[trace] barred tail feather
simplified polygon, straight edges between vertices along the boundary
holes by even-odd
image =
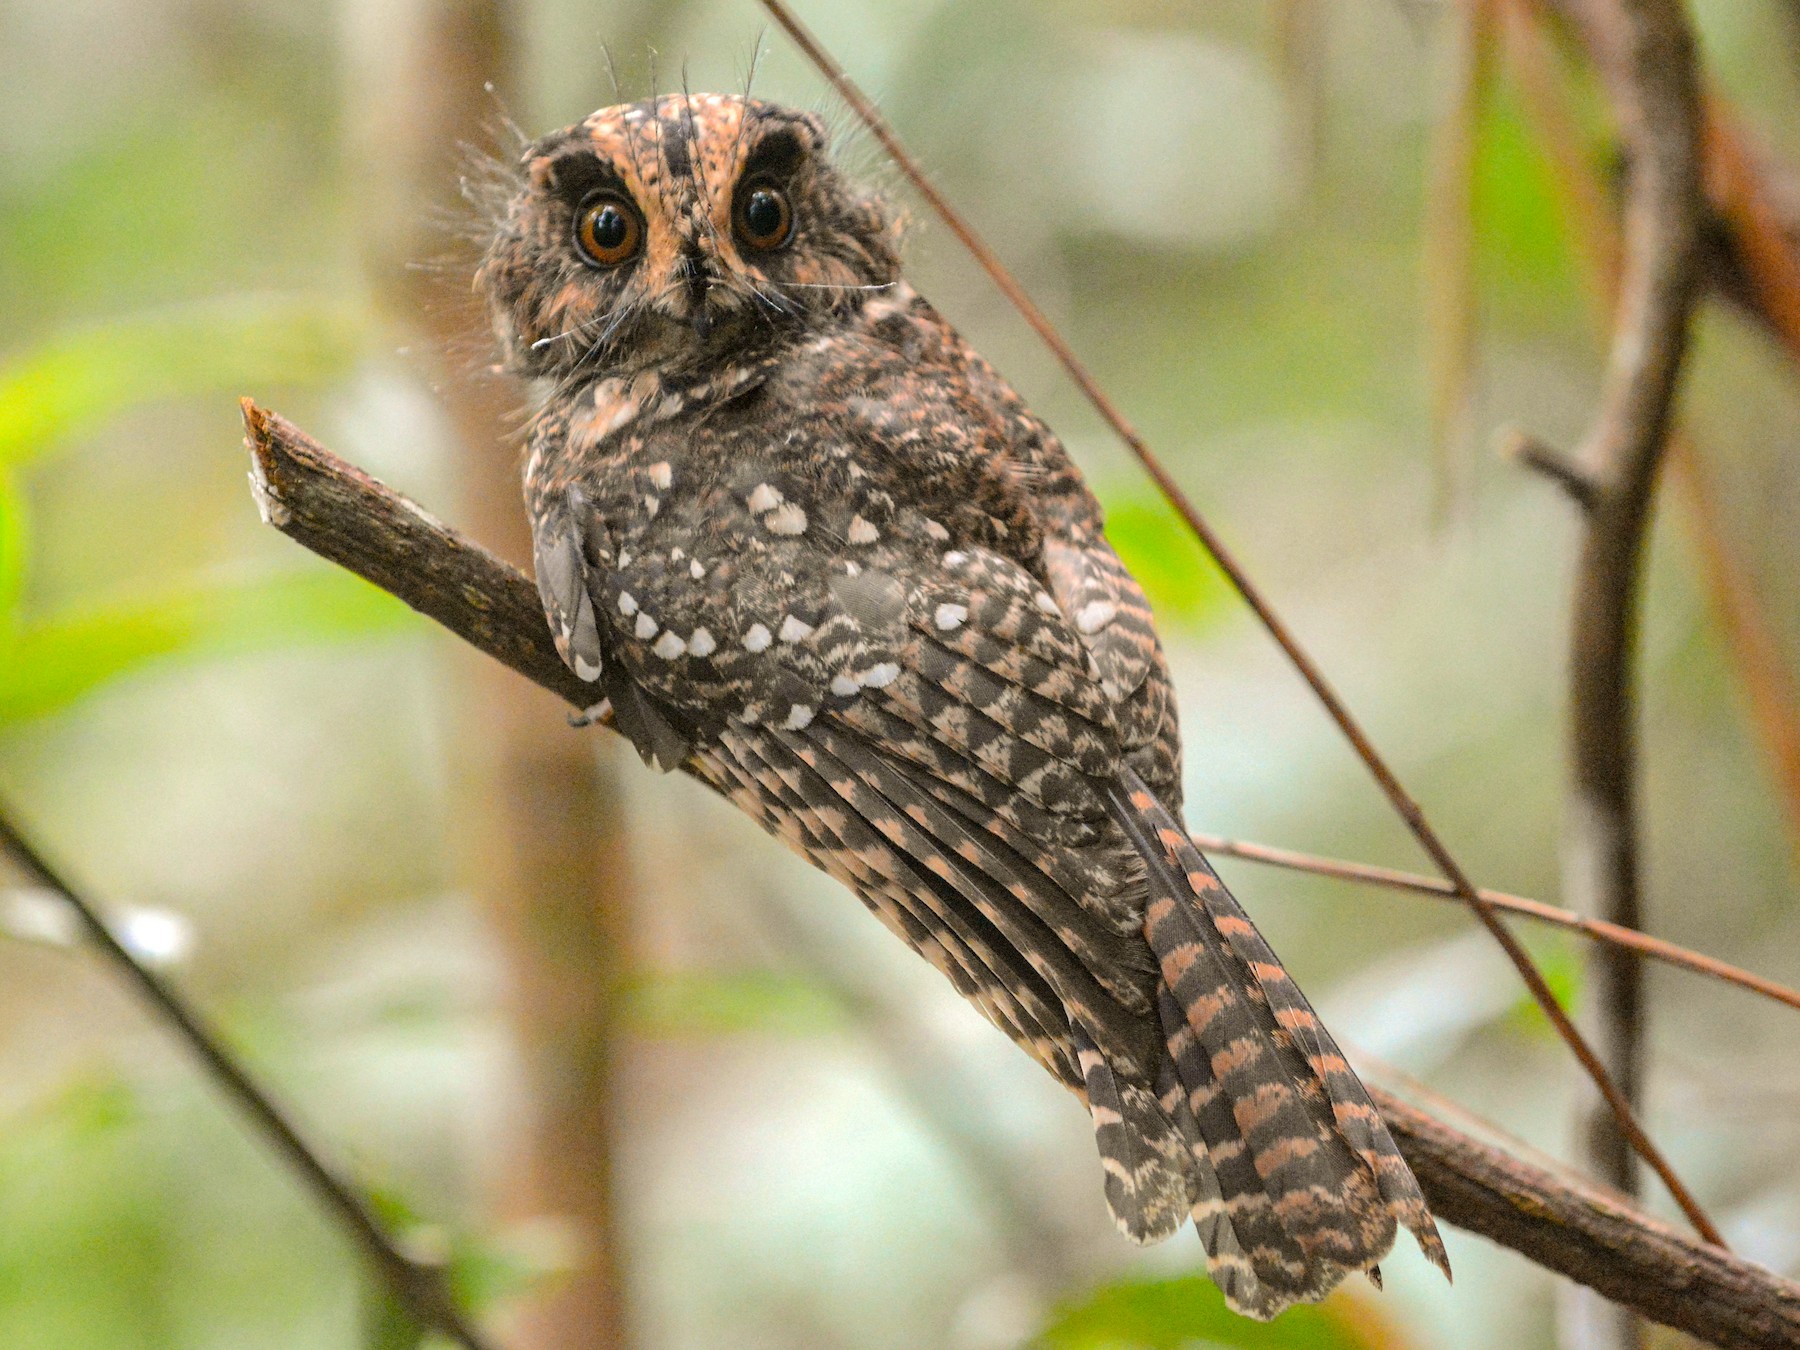
[[[1390,1249],[1398,1223],[1411,1230],[1427,1257],[1449,1274],[1442,1244],[1416,1182],[1361,1083],[1271,950],[1168,811],[1129,770],[1113,796],[1114,814],[1144,859],[1149,883],[1144,934],[1162,968],[1160,1014],[1171,1064],[1158,1088],[1165,1115],[1181,1129],[1192,1149],[1193,1218],[1208,1255],[1209,1268],[1234,1309],[1265,1320],[1295,1302],[1318,1300],[1353,1270],[1371,1272]]]
[[[1186,1140],[1172,1128],[1161,1104],[1144,1086],[1119,1077],[1086,1024],[1076,1017],[1069,1024],[1103,1167],[1106,1200],[1124,1235],[1139,1243],[1159,1242],[1173,1235],[1190,1215],[1195,1200]]]

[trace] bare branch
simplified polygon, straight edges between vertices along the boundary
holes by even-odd
[[[1577,567],[1569,675],[1572,778],[1568,811],[1565,890],[1585,910],[1629,929],[1643,927],[1637,807],[1638,762],[1634,686],[1642,560],[1652,515],[1655,486],[1673,425],[1674,405],[1698,282],[1703,209],[1701,93],[1692,40],[1679,0],[1594,0],[1586,6],[1587,24],[1628,153],[1623,254],[1614,328],[1598,412],[1580,458],[1594,490]],[[1634,1104],[1642,1097],[1644,1020],[1642,967],[1615,949],[1601,948],[1593,955],[1596,1021],[1610,1072]],[[1628,1193],[1636,1191],[1635,1159],[1610,1117],[1598,1111],[1589,1118],[1589,1147],[1603,1178]],[[1700,1231],[1717,1240],[1701,1217],[1694,1219]]]
[[[465,1350],[485,1350],[487,1344],[467,1321],[451,1297],[441,1268],[412,1258],[381,1226],[358,1194],[302,1137],[285,1112],[249,1074],[204,1021],[164,979],[140,962],[115,936],[95,906],[68,884],[18,829],[10,812],[0,803],[0,854],[12,859],[31,883],[58,894],[71,909],[90,942],[135,988],[148,1005],[200,1061],[206,1073],[360,1247],[396,1300],[422,1326],[440,1333]]]
[[[1775,1350],[1800,1344],[1800,1287],[1730,1255],[1725,1249],[1696,1242],[1644,1216],[1626,1201],[1590,1184],[1554,1175],[1461,1133],[1377,1090],[1374,1096],[1437,1215],[1499,1243],[1653,1321],[1681,1330],[1713,1345]]]
[[[1675,494],[1686,510],[1702,582],[1724,632],[1732,662],[1746,697],[1752,729],[1762,748],[1782,804],[1796,867],[1800,870],[1800,698],[1776,637],[1778,627],[1728,532],[1702,452],[1679,427],[1672,433],[1668,465]],[[1593,313],[1603,334],[1615,313],[1621,267],[1619,230],[1602,167],[1593,161],[1576,126],[1569,72],[1553,57],[1542,13],[1547,10],[1563,15],[1579,43],[1587,37],[1582,0],[1505,0],[1504,13],[1509,68],[1516,77],[1563,196],[1571,235],[1583,265]],[[1772,205],[1779,240],[1800,271],[1800,183],[1767,156],[1751,157],[1759,194]],[[1752,295],[1755,283],[1748,266],[1719,264],[1715,250],[1732,242],[1726,227],[1716,223],[1702,237],[1714,251],[1707,269],[1712,284],[1737,302],[1774,312]],[[1717,196],[1722,172],[1710,162],[1719,153],[1720,126],[1730,135],[1732,109],[1716,94],[1710,101],[1708,177]],[[1783,348],[1800,363],[1800,341]],[[1765,326],[1779,337],[1779,327],[1764,313]],[[1733,285],[1721,281],[1722,270],[1735,273]]]
[[[1383,1094],[1375,1094],[1437,1213],[1654,1318],[1724,1347],[1763,1347],[1800,1344],[1800,1287],[1754,1265],[1671,1232],[1617,1200],[1524,1163]],[[265,518],[300,544],[383,587],[465,640],[580,708],[593,698],[590,691],[556,657],[533,584],[523,574],[455,534],[425,512],[334,456],[282,418],[245,402],[254,481]]]
[[[1563,1008],[1528,953],[1479,891],[1314,661],[1225,544],[992,250],[939,192],[863,92],[781,0],[757,0],[809,58],[1056,357],[1074,383],[1131,452],[1278,645],[1352,747],[1417,842],[1506,953],[1533,998],[1605,1100],[1624,1139],[1658,1174],[1699,1231],[1712,1237],[1717,1231],[1641,1125],[1629,1100]]]

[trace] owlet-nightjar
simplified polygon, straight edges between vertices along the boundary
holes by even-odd
[[[524,477],[538,584],[558,651],[649,765],[697,775],[856,896],[1088,1107],[1112,1215],[1133,1240],[1162,1240],[1191,1218],[1230,1305],[1260,1319],[1325,1294],[1350,1271],[1376,1269],[1403,1224],[1447,1275],[1444,1250],[1419,1188],[1361,1083],[1269,947],[1186,835],[1181,819],[1180,745],[1170,680],[1143,593],[1105,539],[1101,510],[1055,435],[899,274],[895,218],[883,202],[839,175],[818,116],[751,99],[703,93],[610,107],[530,145],[477,277],[508,369],[536,386]]]

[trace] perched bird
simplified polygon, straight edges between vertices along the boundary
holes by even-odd
[[[1143,593],[1106,541],[1100,508],[1060,443],[1001,377],[899,275],[896,220],[881,200],[840,176],[819,117],[746,97],[680,94],[606,109],[530,145],[477,275],[507,368],[537,386],[524,473],[538,584],[558,651],[648,763],[698,775],[857,897],[1088,1107],[1101,1156],[1106,1199],[1121,1230],[1140,1243],[1166,1238],[1191,1218],[1230,1306],[1259,1319],[1324,1295],[1352,1270],[1372,1275],[1403,1224],[1447,1275],[1445,1252],[1418,1187],[1360,1081],[1255,927],[1190,842],[1181,823],[1180,745],[1171,683]]]

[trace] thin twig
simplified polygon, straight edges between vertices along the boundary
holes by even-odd
[[[1599,1190],[1545,1173],[1377,1091],[1374,1095],[1437,1213],[1644,1314],[1721,1346],[1757,1348],[1800,1344],[1800,1287],[1752,1264],[1678,1235]],[[258,497],[266,519],[303,546],[358,573],[580,709],[593,695],[558,659],[532,581],[364,474],[345,464],[276,414],[245,406]]]
[[[1541,474],[1560,488],[1584,512],[1591,512],[1594,507],[1597,489],[1589,474],[1553,447],[1523,431],[1512,429],[1502,433],[1500,447],[1501,455]]]
[[[1597,942],[1609,944],[1737,986],[1800,1011],[1800,991],[1674,943],[1644,933],[1510,893],[1483,889],[1481,895],[1493,907],[1579,933]],[[1362,884],[1428,895],[1459,903],[1466,903],[1448,882],[1428,876],[1195,832],[1191,837],[1203,852]]]
[[[62,878],[19,830],[10,811],[0,803],[0,852],[13,860],[32,883],[60,895],[96,949],[132,983],[149,1006],[201,1062],[207,1074],[361,1248],[395,1298],[421,1326],[439,1332],[465,1350],[484,1350],[489,1345],[468,1323],[450,1295],[441,1267],[414,1260],[382,1227],[354,1189],[325,1162],[317,1149],[307,1143],[269,1093],[255,1082],[200,1017],[166,981],[139,961],[114,935],[97,908]]]
[[[1418,843],[1500,945],[1534,999],[1607,1102],[1623,1135],[1660,1177],[1697,1230],[1710,1237],[1718,1231],[1638,1121],[1632,1107],[1586,1039],[1579,1032],[1522,945],[1506,927],[1497,910],[1482,900],[1476,887],[1312,659],[1224,543],[1003,264],[938,191],[860,89],[780,0],[757,0],[809,58],[891,156],[902,171],[1048,347],[1075,384],[1123,442],[1280,647],[1357,754]]]

